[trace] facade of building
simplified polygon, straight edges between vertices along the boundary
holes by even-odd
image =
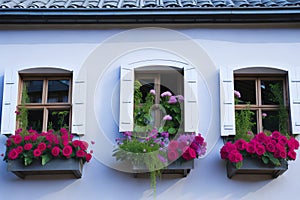
[[[300,132],[300,61],[298,55],[300,51],[300,1],[200,1],[145,1],[62,1],[34,0],[16,1],[0,0],[0,92],[2,109],[1,122],[0,153],[5,153],[6,136],[14,133],[17,126],[15,111],[20,104],[22,85],[26,82],[30,99],[29,116],[33,126],[40,131],[48,129],[49,122],[56,124],[55,112],[68,112],[65,122],[69,124],[72,133],[87,141],[94,141],[92,161],[84,165],[82,177],[78,179],[70,179],[63,177],[32,177],[21,179],[7,171],[7,162],[0,162],[0,195],[1,199],[117,199],[154,199],[153,191],[150,187],[148,177],[135,178],[129,169],[112,156],[119,132],[132,131],[133,87],[125,85],[134,80],[156,80],[152,83],[166,85],[173,90],[184,95],[184,132],[200,132],[206,138],[207,150],[205,157],[195,160],[195,165],[187,177],[171,176],[164,176],[157,183],[156,199],[274,199],[293,198],[297,196],[300,163],[299,159],[289,161],[288,170],[276,179],[271,179],[266,176],[237,176],[231,179],[227,178],[225,161],[220,158],[220,150],[224,143],[223,139],[235,135],[235,112],[243,108],[235,105],[233,91],[240,90],[242,105],[250,102],[251,108],[255,113],[253,132],[281,129],[279,117],[280,104],[270,96],[270,85],[281,85],[283,103],[288,109],[287,125],[286,130],[296,137]],[[164,76],[168,77],[164,83]]]

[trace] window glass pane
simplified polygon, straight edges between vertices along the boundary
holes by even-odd
[[[283,81],[281,80],[261,80],[261,86],[260,84],[261,90],[262,105],[278,105],[280,101],[283,101]]]
[[[42,101],[42,96],[43,84],[43,80],[28,80],[24,81],[28,98],[26,101],[26,103],[41,103]]]
[[[65,128],[69,129],[69,117],[70,113],[69,110],[65,109],[63,111],[63,109],[61,110],[49,110],[48,119],[48,125],[47,129],[49,130],[51,129],[56,131],[61,129],[59,128]]]
[[[42,130],[43,122],[43,110],[28,110],[28,129],[30,129],[30,128],[39,132],[43,131]]]
[[[68,102],[69,90],[69,80],[49,80],[48,83],[48,98],[47,102],[49,103],[60,102]]]
[[[265,131],[271,131],[271,132],[276,130],[278,131],[280,130],[279,123],[279,112],[277,111],[263,111],[262,117],[263,129]]]
[[[238,104],[245,104],[249,103],[252,104],[256,104],[256,93],[255,80],[235,80],[234,83],[234,89],[240,93],[241,95],[241,96],[238,100]]]

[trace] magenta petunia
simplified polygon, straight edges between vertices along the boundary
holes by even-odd
[[[17,150],[15,149],[11,149],[13,150],[9,151],[8,156],[9,159],[13,160],[17,158],[18,158],[19,154]]]
[[[289,151],[288,153],[288,157],[293,160],[297,159],[296,158],[296,152],[294,151]]]
[[[34,157],[40,157],[42,153],[40,149],[36,148],[38,149],[34,149],[33,153]]]
[[[77,151],[76,154],[77,157],[81,158],[85,156],[85,151],[84,151],[80,149],[80,150]]]
[[[54,157],[57,157],[60,153],[60,148],[56,146],[52,148],[51,153]]]
[[[42,151],[44,151],[47,147],[47,146],[44,142],[40,142],[42,143],[39,143],[37,148]]]
[[[24,145],[24,149],[28,151],[32,149],[32,144],[31,143],[27,143]]]
[[[68,145],[66,147],[65,145],[62,151],[62,154],[66,157],[70,157],[73,151],[72,147]]]

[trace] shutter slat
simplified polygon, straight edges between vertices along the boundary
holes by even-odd
[[[74,77],[73,83],[72,112],[72,134],[83,135],[85,134],[86,130],[86,100],[87,84],[86,79],[87,81],[87,76],[86,71],[81,71],[76,80]]]
[[[120,107],[119,126],[119,130],[120,132],[133,131],[133,118],[134,98],[133,100],[134,92],[134,70],[128,67],[122,66],[121,65],[120,78]]]
[[[225,68],[220,68],[220,112],[221,120],[220,118],[221,124],[221,136],[224,136],[235,135],[235,117],[234,96],[234,87],[233,72],[231,69]]]
[[[292,68],[294,69],[289,70],[288,74],[289,78],[289,87],[290,107],[291,121],[292,127],[292,133],[295,134],[300,134],[300,69],[296,68]]]
[[[186,67],[184,70],[184,96],[185,100],[184,109],[184,131],[187,132],[193,132],[198,131],[199,116],[198,99],[198,91],[197,93],[198,87],[198,78],[196,69],[191,67]]]
[[[18,74],[16,70],[8,69],[5,71],[4,78],[3,99],[2,113],[1,130],[1,134],[13,134],[15,133],[16,125],[16,118],[15,111],[17,106],[18,88],[17,84],[18,80]]]

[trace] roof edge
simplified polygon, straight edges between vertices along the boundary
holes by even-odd
[[[0,9],[0,24],[81,24],[116,24],[155,23],[244,23],[291,22],[300,22],[300,7],[280,8],[275,8],[194,8],[171,8],[149,9],[77,9],[69,9],[71,8],[63,9],[14,9]]]

